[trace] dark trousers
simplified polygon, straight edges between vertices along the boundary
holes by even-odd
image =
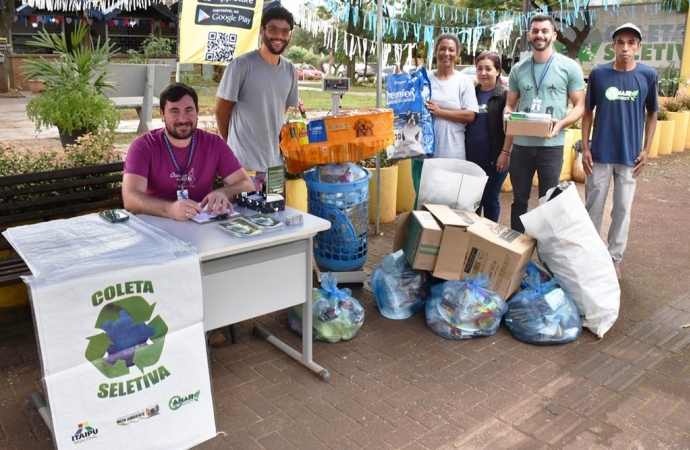
[[[539,198],[543,197],[549,189],[554,187],[558,184],[560,175],[562,171],[564,150],[563,146],[529,147],[513,145],[510,163],[509,171],[513,188],[513,201],[511,209],[511,228],[522,233],[526,232],[519,216],[526,213],[528,209],[528,203],[530,198],[533,178],[536,170],[539,182]]]
[[[508,170],[501,173],[496,171],[495,165],[489,165],[491,166],[481,168],[486,172],[488,178],[482,197],[480,205],[476,212],[477,214],[481,216],[483,210],[484,217],[495,222],[498,222],[500,213],[500,204],[499,197],[502,186],[508,174]]]

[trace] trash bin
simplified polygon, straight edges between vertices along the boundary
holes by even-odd
[[[323,183],[316,180],[316,171],[311,171],[304,175],[308,191],[308,213],[330,221],[332,225],[329,230],[320,232],[314,237],[314,258],[317,264],[321,269],[333,271],[352,271],[360,269],[366,261],[367,257],[369,226],[369,180],[372,175],[368,170],[365,179],[352,182],[334,183]]]

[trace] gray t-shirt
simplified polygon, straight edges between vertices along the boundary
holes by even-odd
[[[539,113],[549,113],[555,119],[561,119],[566,116],[568,109],[569,95],[572,91],[584,91],[584,80],[581,68],[575,61],[558,53],[554,53],[554,58],[540,85],[539,98],[542,102]],[[530,112],[532,104],[536,95],[536,84],[541,78],[548,63],[534,63],[534,75],[532,72],[531,57],[519,62],[511,71],[509,79],[509,92],[513,93],[518,92],[520,98],[516,111]],[[560,146],[564,144],[565,128],[558,135],[551,139],[527,136],[515,136],[514,144],[525,146]]]
[[[298,105],[298,86],[295,66],[281,55],[279,64],[274,66],[265,62],[256,50],[236,58],[228,64],[218,89],[217,96],[235,103],[231,111],[230,124],[227,142],[245,169],[264,172],[270,167],[283,165],[279,147],[279,136],[284,120],[286,107],[293,107]]]

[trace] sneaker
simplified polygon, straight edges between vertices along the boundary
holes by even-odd
[[[621,272],[619,266],[614,266],[615,268],[616,275],[619,282],[623,279],[622,278]]]
[[[217,329],[212,331],[208,339],[208,342],[211,347],[216,347],[220,346],[224,343],[225,339],[225,335],[224,334],[220,329]]]

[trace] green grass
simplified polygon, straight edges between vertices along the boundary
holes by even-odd
[[[342,109],[367,109],[376,107],[375,85],[371,83],[363,83],[352,86],[351,93],[345,93],[341,99],[340,104]],[[320,91],[313,90],[301,89],[298,94],[305,105],[307,111],[326,111],[331,109],[332,101],[331,94]],[[199,96],[199,116],[213,116],[214,105],[215,106],[217,86],[207,87],[195,87]],[[136,120],[138,117],[135,110],[125,109],[127,110],[119,110],[121,120]],[[308,82],[300,85],[304,87],[321,88],[321,83],[315,82],[311,83]],[[385,106],[385,91],[382,91],[382,98],[383,106]],[[159,113],[157,108],[153,114],[154,118],[159,118]]]

